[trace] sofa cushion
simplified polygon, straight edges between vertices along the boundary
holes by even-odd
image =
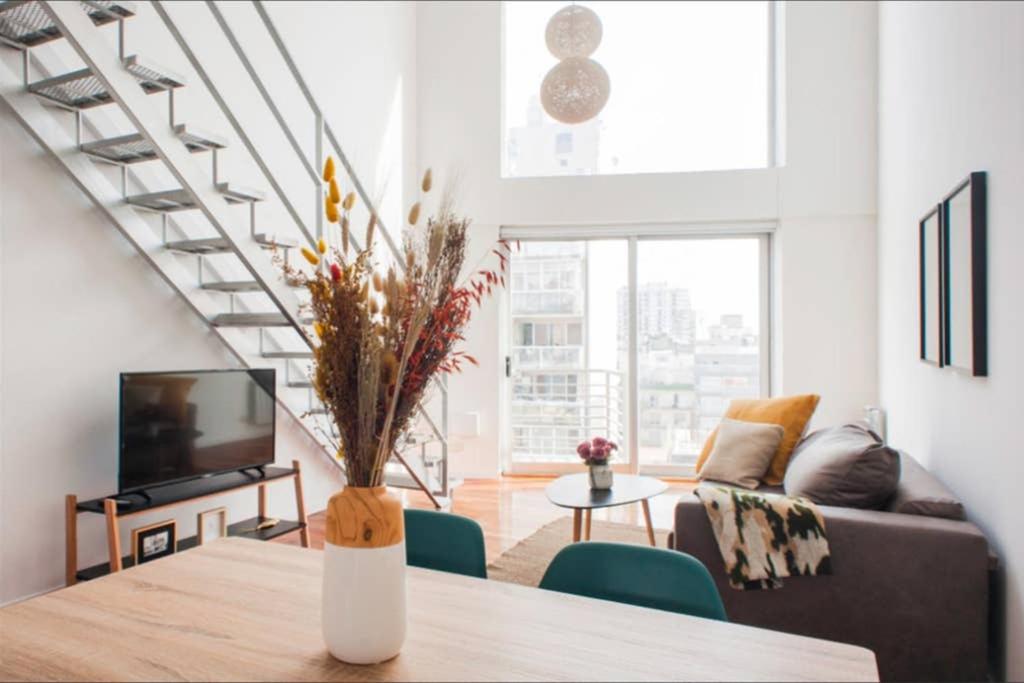
[[[748,489],[757,488],[766,472],[784,435],[784,429],[778,425],[747,422],[723,418],[718,427],[717,437],[711,452],[699,475],[701,479],[709,479],[733,484]]]
[[[908,454],[900,452],[901,469],[902,473],[895,493],[886,508],[892,512],[946,518],[956,520],[966,520],[964,505],[949,489]]]
[[[731,401],[724,417],[737,420],[781,425],[786,430],[764,479],[765,483],[775,485],[781,484],[793,449],[803,435],[807,425],[817,406],[820,399],[819,395],[810,394],[768,399],[736,399]],[[707,439],[698,460],[696,468],[699,473],[710,454],[717,432],[717,428]]]
[[[784,483],[787,495],[805,497],[821,505],[833,505],[840,507],[879,509],[894,495],[900,476],[900,455],[894,450],[884,445],[875,433],[858,425],[850,424],[820,429],[801,441],[793,451]]]

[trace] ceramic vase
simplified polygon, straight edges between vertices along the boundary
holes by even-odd
[[[406,632],[406,554],[404,538],[404,518],[401,503],[382,486],[376,487],[346,487],[329,500],[326,516],[322,608],[323,636],[331,656],[350,664],[375,664],[395,657],[402,647]]]
[[[592,490],[608,490],[612,488],[613,482],[613,471],[610,465],[606,464],[593,464],[588,466],[589,483]]]

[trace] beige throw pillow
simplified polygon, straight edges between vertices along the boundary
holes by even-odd
[[[700,480],[714,480],[732,484],[749,489],[757,488],[768,469],[786,431],[781,425],[740,421],[723,417],[720,423],[713,447],[699,474]]]

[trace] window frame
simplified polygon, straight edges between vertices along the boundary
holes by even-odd
[[[677,465],[644,465],[639,462],[640,411],[638,377],[638,294],[639,290],[638,249],[639,242],[671,239],[699,241],[717,239],[758,238],[759,247],[759,388],[762,399],[771,396],[775,361],[775,339],[774,242],[777,223],[759,221],[722,224],[670,224],[579,226],[502,226],[499,232],[501,239],[509,240],[558,242],[598,240],[625,240],[627,245],[627,284],[630,292],[628,346],[628,363],[625,381],[626,386],[625,417],[627,443],[613,469],[618,472],[656,476],[693,477],[696,473],[689,467]],[[580,471],[577,463],[542,462],[515,462],[513,456],[511,423],[513,384],[510,376],[503,376],[502,434],[500,448],[500,468],[502,473],[511,475],[564,474]],[[500,355],[510,358],[513,351],[509,334],[502,334],[499,344]],[[512,321],[511,297],[507,295],[503,313],[506,321]]]
[[[785,43],[786,0],[767,0],[767,23],[767,93],[765,105],[767,109],[766,166],[753,169],[714,169],[664,172],[669,174],[678,173],[699,173],[771,169],[785,166],[785,128],[786,110],[780,93],[785,87],[784,61]],[[577,177],[584,175],[616,177],[621,176],[638,175],[649,172],[615,173],[569,173],[553,175],[512,175],[509,171],[511,162],[510,145],[516,142],[508,136],[508,123],[506,119],[506,58],[508,54],[507,33],[507,6],[511,0],[501,0],[500,5],[498,51],[500,95],[499,99],[498,174],[499,180]],[[518,145],[516,145],[516,157],[518,157]]]

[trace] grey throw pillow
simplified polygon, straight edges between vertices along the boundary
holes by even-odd
[[[962,502],[940,481],[908,454],[900,453],[902,470],[900,480],[895,494],[887,507],[889,511],[906,514],[912,514],[945,518],[957,520],[966,520],[966,515]]]
[[[852,424],[819,430],[804,438],[795,449],[784,479],[784,487],[787,495],[805,497],[818,504],[854,508],[879,509],[894,495],[900,476],[900,461],[898,452],[884,445],[874,433],[858,425]]]
[[[723,418],[720,423],[712,451],[700,471],[699,478],[733,484],[748,489],[756,488],[767,471],[785,433],[784,429],[781,425],[749,422]]]

